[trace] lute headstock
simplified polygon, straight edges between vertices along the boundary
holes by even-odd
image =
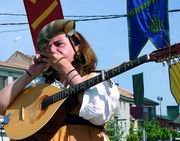
[[[150,56],[150,60],[152,61],[159,62],[163,62],[165,61],[169,63],[170,61],[170,64],[172,60],[175,61],[179,61],[180,57],[180,43],[176,43],[176,44],[171,45],[163,47],[163,48],[153,51],[149,56]]]

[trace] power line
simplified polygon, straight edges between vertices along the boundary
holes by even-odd
[[[0,23],[0,25],[24,25],[29,23]]]
[[[73,18],[79,18],[81,19],[76,19],[74,20],[78,22],[83,21],[89,21],[98,20],[113,19],[125,17],[127,17],[127,14],[123,14],[121,15],[118,14],[114,15],[78,15],[80,16],[76,15],[68,15],[64,17]],[[0,16],[4,15],[5,16],[28,16],[25,14],[20,14],[4,13],[0,13]],[[0,23],[0,25],[26,25],[29,23]],[[180,12],[180,9],[172,9],[174,10],[170,10],[167,12]]]
[[[12,32],[16,32],[21,31],[30,30],[28,28],[26,29],[22,29],[10,30],[0,31],[0,35],[2,33]]]
[[[125,17],[127,17],[127,14],[121,14],[123,15],[115,14],[117,15],[113,14],[115,15],[71,15],[63,16],[69,18],[74,18],[74,19],[76,22],[87,21],[104,20],[115,19]],[[0,23],[0,26],[4,26],[11,25],[9,26],[18,25],[28,25],[28,22],[23,22],[21,23]],[[8,13],[0,13],[0,16],[28,16],[25,14],[9,13]],[[22,31],[27,30],[29,29],[19,29],[15,30],[12,30],[0,31],[0,33],[11,32]],[[170,10],[167,12],[180,12],[180,9],[172,9],[174,10]],[[77,19],[78,18],[80,19]]]
[[[172,9],[174,10],[170,10],[167,12],[180,12],[180,9]]]
[[[86,21],[99,20],[108,19],[112,19],[126,17],[128,16],[125,14],[121,15],[90,15],[92,16],[88,15],[76,16],[75,15],[69,16],[64,16],[70,18],[70,17],[73,18],[79,18],[81,19],[76,19],[74,20],[78,22],[82,21]],[[24,23],[0,23],[0,25],[25,25],[29,23],[26,22],[22,22]],[[1,16],[3,14],[1,13],[0,13]],[[18,14],[20,15],[21,15],[23,14]],[[13,14],[16,15],[17,15],[17,14]],[[7,13],[6,14],[7,16]]]
[[[88,15],[79,16],[75,15],[68,15],[64,17],[100,17],[113,16],[121,16],[119,15],[90,15],[92,16]],[[0,16],[28,16],[25,14],[11,13],[10,13],[0,13]],[[171,9],[173,10],[168,10],[168,12],[180,12],[180,9]],[[127,14],[123,14],[126,16],[127,16]]]
[[[25,14],[18,14],[12,13],[14,14],[10,13],[0,13],[0,16],[28,16]]]

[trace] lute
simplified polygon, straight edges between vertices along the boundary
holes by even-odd
[[[53,86],[48,84],[44,84],[38,85],[34,87],[27,88],[20,93],[12,104],[8,108],[6,112],[5,117],[9,119],[9,122],[3,126],[8,137],[15,140],[19,140],[24,139],[31,136],[37,132],[45,126],[50,120],[66,99],[71,95],[80,93],[97,84],[116,76],[124,72],[150,61],[161,62],[165,60],[170,60],[174,58],[178,58],[180,53],[180,43],[178,43],[173,45],[165,47],[161,49],[154,51],[148,55],[142,56],[134,60],[127,62],[125,62],[118,66],[107,71],[103,71],[98,75],[83,82],[77,85],[72,86],[64,90],[61,90]]]

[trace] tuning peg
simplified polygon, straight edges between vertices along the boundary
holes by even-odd
[[[176,64],[177,63],[176,58],[172,58],[172,64]]]
[[[165,66],[165,62],[163,60],[162,62],[163,68]]]
[[[168,66],[171,65],[171,59],[167,58],[166,61],[166,62]]]
[[[178,58],[178,62],[180,62],[180,55],[178,55],[177,58]]]

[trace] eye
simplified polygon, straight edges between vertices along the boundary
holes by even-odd
[[[60,47],[63,43],[61,41],[57,41],[53,43],[56,47]]]

